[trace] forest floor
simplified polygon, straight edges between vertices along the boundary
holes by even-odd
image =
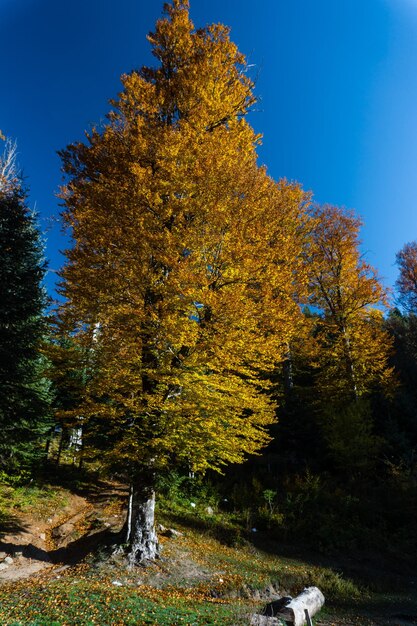
[[[161,507],[158,513],[159,534],[162,547],[161,559],[149,566],[127,570],[121,556],[113,555],[108,547],[124,523],[126,491],[120,484],[106,482],[71,490],[52,487],[15,490],[0,486],[0,623],[5,626],[134,625],[151,624],[161,626],[240,625],[249,624],[251,614],[259,612],[267,602],[280,596],[297,594],[306,586],[317,585],[327,598],[325,608],[314,619],[315,626],[417,626],[417,593],[409,573],[381,569],[380,565],[341,559],[324,561],[311,555],[293,553],[268,544],[267,536],[256,535],[256,543],[236,534],[236,528],[225,518],[197,509]],[[381,585],[365,584],[373,578],[382,581]]]

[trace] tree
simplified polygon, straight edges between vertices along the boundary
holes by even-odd
[[[362,259],[359,249],[359,230],[362,222],[352,212],[328,205],[314,207],[311,212],[312,222],[312,234],[306,257],[310,273],[310,303],[321,312],[316,337],[321,347],[321,374],[320,378],[322,391],[328,397],[355,400],[378,386],[387,388],[393,383],[392,370],[387,364],[393,341],[383,327],[383,317],[381,308],[387,304],[387,294],[379,280],[375,269]]]
[[[415,417],[417,410],[417,392],[415,383],[417,375],[417,316],[412,313],[402,313],[397,309],[393,309],[386,320],[386,327],[393,337],[395,349],[392,360],[400,381],[399,388],[386,413],[388,417],[385,427],[390,448],[387,455],[397,464],[410,469],[410,476],[416,465],[417,437],[417,425]]]
[[[61,153],[68,182],[62,193],[65,204],[64,219],[71,229],[75,247],[67,252],[67,262],[62,274],[62,292],[66,299],[59,315],[62,332],[70,333],[85,355],[86,385],[84,397],[77,413],[82,415],[95,448],[101,440],[100,458],[132,481],[126,536],[131,564],[158,554],[153,521],[155,475],[172,463],[183,464],[193,471],[220,470],[228,462],[242,462],[246,455],[256,453],[268,440],[267,427],[276,417],[267,375],[284,355],[300,313],[294,298],[296,273],[301,269],[302,212],[308,199],[298,185],[272,181],[256,161],[259,138],[244,118],[254,99],[245,59],[230,40],[228,28],[218,24],[195,30],[189,16],[187,1],[174,0],[148,37],[159,65],[156,69],[145,67],[122,77],[123,89],[103,129],[94,129],[85,143],[73,144]]]
[[[84,389],[86,372],[84,367],[85,359],[71,338],[60,332],[58,328],[52,327],[49,339],[44,348],[44,352],[47,357],[48,365],[46,373],[51,382],[52,400],[52,405],[55,418],[55,423],[52,429],[47,448],[48,454],[53,433],[58,429],[60,433],[59,444],[55,463],[60,463],[62,453],[65,447],[71,447],[71,443],[75,441],[78,443],[73,448],[73,459],[78,454],[80,466],[82,462],[82,432],[83,422],[82,415],[77,414],[77,410],[81,403]],[[70,413],[73,418],[68,419]]]
[[[389,359],[392,349],[392,339],[384,327],[382,308],[387,302],[387,295],[379,280],[376,272],[361,256],[359,249],[359,230],[362,222],[352,212],[329,205],[313,207],[310,213],[312,221],[311,237],[307,247],[306,258],[310,272],[310,302],[320,314],[316,318],[310,341],[305,344],[304,353],[311,351],[316,370],[315,399],[317,424],[331,463],[340,470],[348,474],[358,471],[371,470],[376,462],[383,440],[375,434],[376,425],[369,399],[375,393],[390,394],[395,386],[395,378]]]
[[[0,140],[5,140],[5,145],[0,160],[0,192],[6,193],[8,190],[10,193],[14,186],[18,185],[19,178],[17,164],[17,145],[15,141],[14,142],[9,138],[5,138],[0,131]]]
[[[400,301],[408,311],[415,313],[417,312],[417,242],[414,241],[405,245],[400,252],[397,253],[396,260],[400,270],[400,274],[396,284],[399,294]]]
[[[43,366],[40,346],[45,330],[43,314],[45,305],[45,295],[42,285],[45,268],[42,246],[34,215],[28,210],[25,192],[17,175],[15,144],[8,141],[3,154],[0,158],[0,390],[0,426],[2,434],[0,446],[0,468],[10,473],[30,468],[41,451],[39,440],[47,429],[49,393],[48,384],[43,375]]]
[[[394,337],[395,345],[394,363],[401,381],[401,388],[396,396],[392,411],[393,417],[390,424],[392,445],[392,457],[396,459],[398,464],[409,470],[411,476],[416,466],[417,432],[415,416],[417,404],[417,398],[415,380],[417,372],[417,242],[413,241],[404,245],[395,257],[399,268],[399,276],[396,282],[398,294],[398,301],[404,310],[393,309],[387,321],[387,327]]]

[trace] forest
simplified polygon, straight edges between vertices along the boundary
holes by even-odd
[[[122,90],[111,102],[106,120],[86,132],[86,141],[73,143],[60,151],[65,181],[60,190],[62,222],[70,241],[59,276],[58,299],[52,302],[45,289],[44,235],[29,204],[27,188],[19,170],[15,140],[1,135],[0,180],[0,525],[10,525],[8,505],[18,491],[54,485],[123,485],[123,524],[111,541],[131,569],[163,556],[157,525],[165,508],[173,514],[203,512],[204,524],[222,515],[225,543],[290,546],[328,558],[343,554],[358,555],[379,566],[394,562],[408,572],[417,549],[417,241],[406,242],[397,255],[398,280],[391,294],[361,250],[361,219],[352,209],[319,203],[298,182],[272,179],[266,168],[257,164],[260,139],[246,119],[257,98],[245,57],[230,39],[228,27],[218,24],[195,29],[186,0],[172,0],[148,37],[156,63],[121,76]],[[29,623],[111,623],[103,621],[34,621]],[[220,621],[188,621],[195,624],[229,623],[224,615]],[[160,620],[116,623],[181,623]]]

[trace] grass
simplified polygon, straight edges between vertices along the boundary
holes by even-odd
[[[36,579],[3,586],[0,604],[0,620],[3,625],[59,626],[86,625],[114,626],[127,624],[172,626],[182,624],[191,626],[228,625],[236,624],[245,611],[244,603],[236,601],[226,601],[209,597],[204,590],[197,588],[187,590],[170,587],[161,590],[147,585],[138,585],[134,576],[124,578],[120,586],[114,585],[114,578],[107,575],[99,575],[95,570],[84,565],[77,568],[72,568],[70,574],[60,577],[53,574]]]
[[[411,612],[415,598],[374,594],[362,584],[347,578],[331,567],[319,566],[311,559],[286,557],[274,552],[275,548],[260,550],[249,539],[254,538],[237,517],[223,513],[206,514],[202,508],[174,505],[165,500],[157,511],[158,523],[181,530],[183,535],[173,539],[162,537],[162,559],[149,567],[125,570],[116,559],[105,559],[93,555],[85,562],[62,571],[51,569],[42,575],[22,581],[4,584],[0,589],[0,623],[6,626],[122,626],[126,625],[191,626],[235,626],[249,623],[248,616],[263,606],[271,594],[297,594],[306,586],[317,585],[326,596],[326,607],[319,619],[319,623],[345,625],[356,624],[362,626],[386,623],[369,617],[379,612],[388,615],[394,606],[409,606]],[[7,487],[0,498],[0,513],[8,499],[14,511],[30,512],[42,516],[53,507],[58,510],[68,498],[69,492],[55,488],[30,486],[10,491]]]
[[[175,517],[175,527],[183,531],[184,535],[176,539],[163,539],[163,559],[151,567],[134,570],[122,569],[112,562],[99,562],[95,559],[60,573],[52,571],[40,577],[4,585],[0,589],[0,623],[9,626],[44,626],[143,625],[176,626],[182,624],[190,626],[235,626],[248,623],[248,616],[265,603],[261,596],[266,588],[296,593],[308,584],[317,584],[329,591],[360,594],[360,591],[331,570],[308,566],[304,563],[272,556],[261,552],[244,542],[237,548],[221,542],[212,536],[210,531],[192,528],[185,512],[183,524],[178,523],[178,509]],[[168,525],[173,525],[174,517],[167,511],[159,514],[159,520]],[[219,525],[218,534],[225,520],[211,520],[212,526]],[[170,565],[175,563],[187,563],[178,571]]]
[[[9,485],[0,483],[0,521],[7,519],[8,516],[19,512],[30,515],[35,519],[44,519],[67,506],[69,501],[70,493],[60,487],[45,485],[39,486],[35,484],[31,484],[14,488]]]
[[[354,600],[368,597],[369,593],[365,587],[357,584],[331,568],[308,564],[302,559],[293,559],[275,555],[265,550],[256,549],[250,539],[250,533],[245,533],[241,526],[232,516],[225,514],[206,516],[198,512],[194,514],[177,506],[169,507],[166,502],[164,509],[159,512],[159,517],[164,525],[172,524],[184,532],[190,553],[197,555],[202,566],[211,569],[217,567],[231,576],[235,590],[240,584],[255,590],[262,590],[272,586],[286,594],[297,595],[304,587],[313,585],[320,588],[327,597],[335,601]]]

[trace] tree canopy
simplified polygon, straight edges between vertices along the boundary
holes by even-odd
[[[362,221],[350,211],[327,205],[313,207],[311,212],[312,222],[311,237],[306,256],[310,273],[310,303],[322,313],[316,335],[319,346],[321,368],[320,379],[322,392],[327,399],[356,399],[378,387],[388,390],[394,385],[393,373],[388,361],[392,348],[392,341],[383,326],[383,307],[387,305],[387,292],[383,287],[375,269],[362,258],[359,247],[359,231]]]
[[[165,7],[166,15],[148,37],[159,65],[156,69],[145,67],[122,77],[123,87],[105,126],[90,133],[87,144],[77,143],[61,153],[69,181],[62,194],[65,204],[64,220],[71,228],[75,246],[67,252],[68,261],[62,273],[62,292],[66,299],[60,315],[62,327],[85,349],[88,381],[80,412],[84,420],[107,432],[111,445],[105,452],[111,461],[133,473],[138,466],[159,469],[175,459],[195,470],[218,469],[228,462],[240,462],[268,441],[267,427],[275,418],[274,404],[268,394],[268,376],[282,356],[301,313],[294,297],[296,272],[301,269],[302,216],[307,197],[297,184],[275,183],[257,163],[256,146],[260,140],[244,117],[254,98],[244,58],[229,38],[228,28],[217,24],[195,31],[185,3],[176,1]]]
[[[414,313],[417,311],[417,242],[413,241],[404,245],[404,247],[397,253],[396,258],[400,273],[396,285],[398,290],[400,302],[404,305],[406,309]]]
[[[61,191],[63,219],[71,239],[60,278],[60,301],[49,341],[40,350],[46,327],[42,241],[16,165],[16,145],[8,139],[0,164],[0,480],[18,481],[28,477],[41,453],[49,459],[48,471],[80,459],[77,476],[110,476],[131,485],[126,522],[116,541],[128,546],[130,564],[154,558],[159,551],[154,526],[154,492],[158,485],[171,497],[175,490],[194,498],[206,474],[231,496],[228,506],[245,511],[245,524],[298,540],[308,538],[321,546],[358,546],[372,536],[376,518],[383,543],[394,536],[400,515],[387,509],[385,488],[402,513],[416,495],[417,245],[409,242],[396,256],[401,273],[397,284],[403,309],[385,317],[389,296],[376,271],[361,255],[359,234],[362,223],[353,211],[329,205],[316,205],[298,183],[273,180],[257,155],[261,139],[248,122],[248,114],[256,100],[249,67],[222,24],[194,28],[187,0],[172,0],[148,37],[156,63],[123,75],[121,93],[111,102],[106,120],[86,133],[86,139],[61,151],[65,183]],[[49,422],[50,383],[52,387],[56,429]],[[406,521],[394,541],[399,546],[412,526]]]

